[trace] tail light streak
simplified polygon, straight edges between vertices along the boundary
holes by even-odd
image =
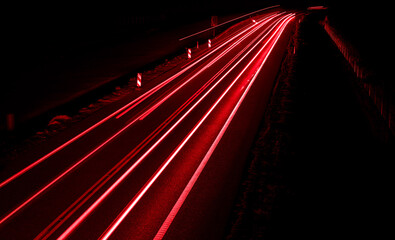
[[[229,62],[200,89],[171,115],[145,139],[136,147],[130,152],[100,179],[80,197],[72,204],[61,214],[45,229],[34,239],[46,239],[64,222],[80,207],[104,185],[109,180],[117,173],[145,147],[152,139],[156,136],[178,115],[195,99],[219,76],[248,48],[251,44],[250,44]]]
[[[228,23],[245,17],[250,15],[255,14],[261,11],[267,10],[273,8],[279,7],[281,5],[276,5],[272,6],[262,9],[252,12],[236,18],[232,19],[220,24],[198,32],[179,39],[179,41],[181,41],[188,38],[199,34],[210,30],[218,27]]]
[[[153,240],[162,240],[170,226],[177,214],[193,187],[206,165],[211,156],[225,133],[232,120],[250,89],[253,84],[271,52],[272,51],[282,32],[290,21],[294,19],[294,17],[290,17],[292,18],[288,18],[285,24],[283,24],[282,29],[280,33],[275,41],[272,45],[259,67],[255,73],[252,79],[248,81],[247,87],[240,98],[235,107],[227,119],[225,123],[214,141],[198,167],[194,173],[186,186],[178,199],[170,212],[158,231]]]
[[[195,64],[208,56],[209,55],[205,55],[197,61],[191,64],[188,68],[184,69],[173,76],[145,93],[121,108],[111,114],[75,137],[51,152],[47,155],[40,159],[35,162],[19,172],[12,177],[0,183],[0,188],[4,186],[13,180],[43,161],[81,137],[94,129],[111,118],[115,116],[116,119],[122,116],[128,112],[131,108],[136,106],[141,103],[154,94],[160,89],[173,80],[178,77]],[[160,98],[159,102],[152,106],[146,111],[130,122],[114,135],[113,135],[88,154],[83,158],[77,162],[64,172],[51,181],[51,182],[32,196],[22,204],[20,205],[5,217],[0,220],[0,225],[6,221],[13,215],[24,207],[41,194],[74,169],[84,161],[99,150],[101,148],[112,140],[133,124],[138,120],[142,120],[158,107],[172,95],[177,91],[184,85],[178,87],[168,95],[167,94],[164,98]],[[162,136],[156,141],[154,145],[149,148],[148,151],[143,154],[132,167],[127,170],[121,177],[125,176],[122,180],[118,179],[113,183],[117,185],[112,185],[98,200],[104,200],[116,187],[119,184],[134,170],[139,164],[141,162],[155,149],[166,136],[170,134],[170,133],[207,95],[233,70],[252,50],[256,48],[261,41],[273,31],[273,29],[278,29],[275,25],[282,21],[285,17],[280,20],[276,20],[276,23],[272,23],[272,27],[259,42],[254,45],[230,70],[226,72],[224,76],[217,81],[192,107]],[[164,163],[165,167],[154,175],[154,179],[149,181],[142,189],[137,196],[140,196],[134,205],[142,198],[145,193],[149,188],[161,174],[164,170],[170,163],[170,161],[168,164]],[[232,46],[246,38],[245,36],[256,30],[275,17],[276,16],[272,16],[265,21],[263,20],[258,23],[262,23],[262,25],[255,25],[256,28],[249,28],[250,32],[245,33],[242,38],[237,40],[236,43],[232,43]],[[212,78],[214,79],[220,76],[225,69],[231,65],[236,59],[240,55],[246,51],[252,44],[255,40],[246,47],[231,61],[217,74]],[[173,119],[177,115],[197,98],[203,90],[199,91],[186,102],[184,108],[176,113],[176,111]],[[171,156],[173,159],[177,154],[190,138],[191,137],[187,137],[184,144],[178,145],[181,147],[176,150]],[[218,59],[223,56],[232,49],[228,46],[227,49],[220,53],[221,54],[214,59]],[[96,186],[101,187],[103,182],[107,178],[103,176],[100,180]],[[192,136],[200,126],[203,123],[201,123],[195,128],[197,129],[190,132],[190,136]],[[199,72],[198,75],[210,66],[205,65]],[[118,168],[117,166],[124,166],[124,162],[118,162],[115,167]],[[157,136],[161,130],[156,131],[158,132],[153,131],[152,136]],[[127,157],[128,161],[132,159],[135,155],[134,153]],[[151,140],[144,141],[144,144],[148,144],[153,138],[145,138]],[[78,201],[74,206],[80,205],[82,201]],[[92,212],[100,203],[101,201],[94,208],[93,206]],[[212,108],[214,109],[218,103],[216,103]],[[140,151],[143,147],[140,148],[140,150],[132,151],[133,152]],[[246,68],[250,66],[249,63],[245,69],[242,72],[244,72]],[[223,97],[227,93],[224,94],[219,101],[221,101]],[[112,169],[108,172],[117,171]],[[75,222],[68,228],[69,229],[73,226]],[[229,89],[235,84],[233,82]],[[258,38],[263,35],[264,31],[261,34]],[[268,41],[274,37],[272,35]],[[87,198],[81,196],[83,200]],[[50,229],[51,234],[54,229]],[[236,79],[240,78],[241,73]],[[61,237],[68,231],[66,230]],[[79,223],[74,226],[78,227]],[[215,61],[211,61],[212,65]],[[42,238],[38,236],[38,239],[42,239]],[[267,41],[265,45],[263,48],[267,45]],[[87,211],[91,209],[92,205]],[[261,49],[258,54],[263,50]],[[102,196],[107,193],[108,195]],[[112,177],[110,172],[110,178]],[[66,213],[70,215],[70,212]],[[85,216],[87,216],[91,213],[89,213]],[[73,228],[70,233],[74,230]],[[231,41],[229,40],[227,44]],[[255,56],[253,60],[257,57]],[[207,118],[208,114],[207,116],[203,119]],[[173,120],[169,120],[168,124],[169,122]],[[158,130],[161,126],[157,128]],[[67,217],[68,215],[63,215]],[[86,213],[85,211],[83,215]]]
[[[204,71],[210,67],[221,58],[227,54],[229,52],[236,46],[252,34],[259,28],[258,28],[253,31],[251,31],[240,39],[234,43],[228,48],[225,50],[218,56],[207,64],[201,69],[197,72],[191,77],[182,84],[179,86],[169,94],[168,94],[152,107],[139,117],[138,116],[139,120],[142,120],[157,108],[164,102],[177,92],[188,83]],[[237,56],[243,52],[246,50],[242,50]],[[253,42],[258,38],[261,36],[258,36],[257,38],[252,41]],[[234,60],[229,61],[233,63]],[[227,66],[230,65],[228,62]],[[251,45],[249,43],[248,47]]]
[[[208,57],[221,48],[230,42],[243,34],[248,31],[255,26],[250,26],[250,27],[240,32],[222,44],[217,47],[212,49],[211,51],[194,62],[191,62],[190,65],[174,75],[143,94],[117,110],[88,128],[69,140],[45,155],[14,174],[1,182],[0,183],[0,189],[21,176],[35,167],[41,163],[54,155],[79,139],[95,129],[115,116],[118,119],[126,113],[151,96],[159,90],[197,64]],[[273,18],[279,14],[272,14],[271,17],[264,18],[268,21]],[[264,22],[263,20],[258,23]],[[4,221],[0,221],[0,225],[1,223]]]
[[[257,47],[274,28],[274,27],[259,41],[230,69],[225,74],[186,112],[178,119],[176,123],[163,134],[142,156],[113,183],[76,221],[74,221],[58,239],[64,239],[68,237],[108,196],[118,185],[122,183],[139,164],[162,142],[189,114],[230,72],[253,50]],[[111,227],[109,231],[112,232],[111,229],[115,229],[127,214],[137,203],[157,178],[161,174],[171,161],[178,152],[178,150],[168,159],[151,179],[141,190],[139,194],[132,201],[121,216],[113,225],[115,227]],[[198,127],[196,127],[194,131],[191,132],[179,149],[181,149],[183,145],[185,145],[186,141],[191,137]],[[234,84],[237,81],[235,80],[232,84],[227,90],[221,97],[218,101],[219,102]],[[204,119],[210,114],[213,109],[213,107],[208,114],[207,113]],[[246,68],[243,71],[253,62],[250,62]],[[199,127],[204,120],[198,125]],[[241,73],[237,78],[240,78]],[[255,60],[256,56],[252,59]],[[286,17],[283,17],[280,21]],[[264,47],[268,44],[266,43]],[[259,52],[261,52],[263,48]]]
[[[251,30],[252,29],[257,27],[256,23],[255,25],[251,24],[252,25],[249,25],[239,32],[237,32],[228,36],[228,38],[223,40],[221,44],[217,46],[207,50],[211,55],[212,51],[216,51],[220,49],[228,44],[238,37],[242,36],[245,33]],[[259,24],[268,22],[274,18],[283,14],[285,14],[283,12],[279,13],[277,12],[275,13],[274,13],[269,16],[264,17],[263,19],[258,22]],[[182,68],[189,66],[190,63],[188,63],[181,67]],[[198,60],[196,61],[200,61],[199,57]],[[205,52],[202,53],[205,54]]]
[[[115,230],[140,200],[156,180],[162,173],[194,134],[234,85],[238,81],[242,75],[261,53],[266,47],[269,42],[277,35],[277,38],[270,48],[260,66],[256,71],[252,79],[241,97],[212,145],[185,189],[166,220],[159,231],[155,239],[160,239],[163,237],[175,216],[191,189],[202,171],[209,158],[219,142],[234,116],[245,97],[255,80],[257,76],[280,36],[285,27],[293,17],[289,15],[271,36],[260,50],[239,74],[235,79],[217,100],[211,108],[206,113],[182,142],[173,152],[135,197],[124,209],[121,213],[103,234],[99,239],[108,239]],[[281,30],[280,34],[276,34]]]
[[[86,155],[81,159],[75,163],[61,174],[51,181],[45,186],[31,196],[21,204],[10,212],[0,220],[0,225],[2,224],[28,204],[73,170],[75,169],[91,156],[98,151],[108,143],[118,136],[132,125],[138,120],[143,120],[144,118],[183,86],[214,63],[216,61],[230,51],[234,47],[251,34],[253,33],[251,31],[229,47],[222,53],[202,69],[199,71],[178,88],[155,105],[146,112],[133,120],[120,130]],[[149,97],[164,86],[179,76],[194,65],[210,55],[211,53],[206,55],[191,65],[145,93],[100,121],[68,141],[51,152],[7,179],[0,184],[0,188],[1,188],[25,173],[33,168],[56,153],[80,138],[100,125],[116,115],[119,114],[116,118],[118,118],[122,116]],[[261,26],[276,16],[271,17],[261,21]],[[214,50],[216,51],[225,44],[221,45]],[[257,27],[254,31],[258,29]]]
[[[247,32],[247,34],[243,35],[241,39],[239,39],[234,43],[223,51],[220,56],[218,56],[213,60],[209,62],[211,63],[206,64],[206,66],[195,74],[183,84],[183,86],[188,82],[194,78],[205,70],[213,64],[219,59],[234,48],[234,47],[253,33],[265,24],[280,14],[276,15],[274,15],[271,17],[266,18],[266,19],[259,22],[260,26],[252,26],[241,32],[241,33],[245,33],[248,29],[249,30],[256,28],[252,31]],[[218,50],[235,39],[234,36],[227,41],[216,48],[207,55],[206,54],[203,58],[199,59],[187,68],[188,69],[196,64],[200,62],[210,55]],[[118,119],[134,108],[134,106],[131,106],[131,107],[125,110],[120,114],[115,117]],[[241,35],[242,34],[237,34],[237,37]],[[183,71],[187,69],[185,69],[181,72],[183,73]],[[168,83],[170,82],[166,82],[166,84]]]

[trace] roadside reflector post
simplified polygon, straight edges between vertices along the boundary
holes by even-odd
[[[142,73],[137,73],[137,87],[140,88],[141,88],[142,84]]]
[[[199,42],[197,40],[197,49],[199,49]]]
[[[13,113],[10,113],[6,114],[6,126],[8,131],[13,131],[15,128],[15,115]]]
[[[188,59],[191,59],[191,49],[189,48],[188,47],[187,52]]]
[[[211,41],[212,40],[208,39],[208,48],[211,48]]]

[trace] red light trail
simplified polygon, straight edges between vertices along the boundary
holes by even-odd
[[[283,22],[266,42],[265,44],[247,65],[215,103],[188,135],[161,167],[133,200],[129,204],[119,216],[107,230],[103,236],[99,239],[108,239],[111,234],[129,213],[159,176],[166,168],[174,158],[180,150],[184,147],[186,143],[193,135],[202,124],[217,106],[234,85],[238,81],[242,75],[255,60],[265,48],[272,38],[276,35],[278,31],[286,25],[292,18],[288,17],[285,22]],[[235,114],[237,110],[255,79],[256,74],[260,71],[267,57],[274,45],[273,43],[271,47],[267,53],[263,62],[254,75],[254,78],[249,82],[248,87],[244,92],[219,134],[207,153],[197,171],[194,175],[176,204],[169,216],[165,221],[158,233],[155,239],[161,239],[170,225],[182,203],[187,196],[187,191],[188,193],[202,171],[204,167],[221,138],[224,132]],[[254,46],[256,46],[262,41],[260,41]],[[277,35],[277,40],[280,35]],[[247,56],[248,52],[245,56]]]
[[[234,69],[254,48],[253,48],[238,61],[238,63],[234,64],[230,70],[219,80],[213,85],[209,91],[205,94],[183,115],[159,140],[144,154],[104,193],[101,197],[92,204],[90,208],[67,229],[64,234],[61,235],[60,239],[64,239],[86,218],[107,196],[129,175],[145,158],[149,154],[154,150],[157,145],[159,145],[166,136],[171,133],[172,130],[197,106],[227,75],[230,71]],[[221,96],[216,103],[210,110],[182,143],[180,146],[166,162],[163,165],[145,186],[141,189],[140,193],[136,196],[124,213],[114,225],[118,225],[126,215],[138,202],[149,188],[155,181],[158,177],[170,163],[174,157],[181,148],[208,116],[218,103],[231,88],[238,79],[241,73],[236,79]],[[253,47],[255,47],[265,38],[263,38]],[[248,67],[253,61],[252,61],[246,66]],[[256,58],[255,56],[253,60]]]
[[[179,186],[181,192],[172,194],[173,204],[166,212],[165,217],[150,235],[156,239],[161,239],[169,228],[192,188],[198,181],[199,177],[228,128],[265,64],[290,22],[295,18],[294,14],[277,12],[253,18],[256,21],[240,28],[229,36],[215,41],[211,48],[208,48],[173,75],[111,113],[66,142],[11,176],[0,182],[0,192],[12,192],[14,187],[22,184],[39,172],[39,164],[42,168],[48,166],[43,162],[65,161],[83,144],[91,139],[98,143],[86,152],[78,154],[83,156],[66,162],[63,167],[53,172],[49,171],[41,178],[47,179],[43,184],[18,195],[13,201],[12,208],[2,210],[0,221],[0,238],[11,227],[23,226],[22,221],[33,221],[23,217],[26,213],[39,211],[41,204],[49,204],[46,195],[63,196],[68,199],[59,212],[47,212],[41,225],[24,232],[16,233],[36,239],[46,239],[55,236],[59,239],[73,238],[79,235],[93,220],[98,213],[102,212],[107,204],[117,198],[117,194],[129,184],[131,176],[142,173],[147,180],[140,186],[136,181],[134,188],[138,189],[125,205],[116,203],[115,216],[106,219],[106,228],[95,229],[95,234],[102,239],[107,239],[117,233],[121,225],[126,224],[126,219],[133,217],[132,211],[136,208],[147,208],[143,203],[148,192],[153,192],[175,163],[180,161],[181,152],[187,151],[189,144],[203,138],[199,132],[208,124],[217,130],[209,133],[214,137],[203,144],[208,147],[201,156],[188,160],[197,165],[188,180]],[[110,149],[129,145],[130,149],[122,149],[123,158],[105,161],[108,157],[103,153]],[[88,171],[93,179],[88,181],[78,180],[82,183],[74,189],[75,193],[68,196],[64,195],[64,189],[77,179],[82,179]],[[128,138],[139,139],[136,143],[118,145],[120,141],[125,142]],[[107,169],[97,169],[92,173],[91,169],[104,163],[111,167]]]
[[[250,32],[234,43],[229,47],[222,53],[200,70],[187,80],[175,90],[170,94],[161,100],[147,111],[142,114],[138,117],[133,120],[128,124],[105,141],[74,164],[44,187],[39,190],[7,215],[0,220],[0,224],[1,224],[24,207],[33,200],[65,176],[76,168],[81,164],[87,159],[98,151],[104,146],[126,130],[138,120],[142,120],[149,114],[181,88],[195,77],[207,69],[214,63],[242,41],[249,36],[259,28],[255,28],[255,30]],[[120,108],[125,111],[118,115],[116,118],[120,118],[134,107],[136,105],[133,105],[129,108],[125,110],[123,109],[126,107]],[[25,170],[25,169],[19,173],[14,177],[7,180],[8,182],[12,180],[18,176],[35,166],[31,165],[32,167],[29,166],[29,169]],[[77,139],[77,137],[86,133],[86,131],[74,138],[71,140]],[[107,120],[107,117],[98,123],[102,124],[101,123]],[[37,164],[46,159],[40,159]],[[91,131],[92,127],[87,130],[87,131]],[[265,23],[268,21],[263,21],[261,22]],[[114,116],[114,113],[109,116]],[[115,112],[116,114],[119,110]],[[195,64],[199,62],[195,62]]]
[[[264,59],[251,80],[249,81],[248,86],[239,100],[223,126],[220,132],[217,136],[215,140],[212,144],[209,150],[203,159],[185,188],[167,217],[163,223],[155,236],[154,240],[159,240],[163,238],[171,224],[191,190],[194,185],[205,167],[212,154],[216,148],[219,142],[227,129],[240,106],[249,90],[256,79],[256,77],[259,73],[267,59],[273,48],[275,44],[278,40],[282,32],[286,26],[294,17],[288,18],[286,23],[282,25],[280,34],[277,37],[275,41],[271,46]]]
[[[136,107],[155,93],[171,82],[202,61],[216,52],[229,43],[250,30],[255,26],[249,26],[228,39],[220,45],[213,49],[208,53],[195,61],[191,63],[185,68],[155,87],[151,89],[122,107],[87,129],[45,155],[28,166],[24,168],[18,172],[0,183],[0,189],[6,185],[27,172],[60,151],[82,137],[88,133],[92,131],[110,119],[117,115],[116,118],[119,118]],[[271,20],[274,16],[273,16],[267,20]]]

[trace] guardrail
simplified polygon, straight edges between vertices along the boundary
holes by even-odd
[[[389,85],[388,79],[382,79],[375,74],[369,67],[365,65],[360,56],[358,50],[354,48],[352,44],[345,40],[339,32],[335,28],[331,26],[327,17],[321,23],[325,30],[328,34],[349,64],[354,72],[358,84],[370,98],[393,135],[395,135],[395,111],[394,100],[392,95],[393,87]]]

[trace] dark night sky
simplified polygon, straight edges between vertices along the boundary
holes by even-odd
[[[378,26],[383,26],[381,19],[385,14],[380,14],[385,7],[381,0],[376,0],[374,4],[353,0],[349,1],[337,0],[244,0],[239,3],[226,0],[205,0],[180,2],[179,0],[169,0],[160,2],[142,1],[131,1],[119,3],[111,1],[104,2],[100,1],[88,3],[65,1],[54,1],[50,3],[41,4],[36,2],[24,3],[15,2],[2,6],[3,12],[2,19],[5,44],[3,44],[6,55],[12,62],[19,61],[20,57],[27,54],[40,54],[44,55],[67,44],[79,44],[103,37],[116,35],[123,30],[122,19],[129,18],[134,24],[128,25],[129,29],[136,28],[136,33],[143,28],[161,28],[195,21],[201,19],[206,19],[213,15],[241,14],[276,4],[284,6],[305,8],[312,5],[328,5],[331,9],[332,14],[346,31],[357,38],[365,35],[360,32],[374,32],[377,36]],[[144,23],[140,23],[142,18]]]
[[[50,3],[40,4],[35,1],[27,4],[15,2],[2,6],[3,12],[6,14],[2,16],[4,28],[10,32],[11,37],[25,37],[27,33],[35,35],[51,35],[52,33],[61,32],[71,34],[79,34],[84,31],[95,30],[102,27],[107,24],[112,24],[117,21],[120,17],[127,16],[161,16],[167,19],[176,19],[180,22],[186,21],[192,21],[197,18],[202,18],[212,15],[222,15],[236,13],[243,13],[276,4],[281,4],[282,6],[301,7],[324,4],[340,11],[338,12],[347,15],[351,21],[354,15],[358,16],[360,12],[364,12],[381,6],[376,0],[374,5],[362,1],[320,0],[244,0],[239,3],[237,2],[225,0],[209,0],[189,1],[169,0],[167,1],[154,2],[148,1],[131,1],[119,3],[110,1],[98,1],[89,3],[85,3],[68,1],[54,1]]]
[[[27,4],[15,2],[1,7],[5,13],[3,23],[5,28],[10,31],[11,35],[19,37],[26,36],[24,32],[35,35],[51,35],[51,33],[62,32],[72,34],[78,34],[85,31],[94,30],[106,24],[111,24],[119,18],[123,16],[163,16],[167,19],[176,19],[180,22],[185,21],[192,21],[197,18],[201,18],[212,15],[222,15],[236,13],[243,13],[276,4],[280,4],[284,6],[304,6],[320,4],[323,2],[329,5],[344,6],[344,1],[332,0],[244,0],[239,3],[233,1],[223,0],[209,0],[189,1],[170,0],[166,1],[155,2],[147,1],[131,1],[119,3],[110,1],[99,1],[86,3],[67,1],[54,1],[50,3],[40,4],[35,1]],[[345,1],[352,5],[349,1]]]

